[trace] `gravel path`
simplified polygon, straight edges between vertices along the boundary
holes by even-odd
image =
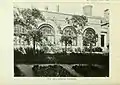
[[[71,65],[63,64],[65,65],[61,65],[61,66],[72,74],[78,77],[83,77],[83,76],[79,74],[73,69],[72,70],[72,66]]]
[[[33,77],[34,76],[33,73],[32,69],[32,65],[25,65],[21,64],[23,65],[17,65],[18,68],[24,73],[26,77]]]

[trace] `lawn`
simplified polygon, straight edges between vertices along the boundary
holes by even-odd
[[[24,54],[24,55],[19,52],[16,52],[15,50],[14,55],[14,62],[17,64],[21,64],[19,63],[24,64],[55,64],[53,63],[62,64],[98,64],[105,65],[109,65],[109,55],[99,54],[92,54],[76,53],[69,53],[71,54],[59,53],[51,54],[47,53],[43,53],[39,54],[39,53],[34,55],[31,53]]]

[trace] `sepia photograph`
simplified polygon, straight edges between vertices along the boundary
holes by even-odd
[[[14,28],[13,26],[14,32],[13,31],[14,41],[13,39],[14,47],[13,46],[14,53],[14,68],[13,72],[14,77],[109,77],[110,75],[109,71],[110,69],[109,64],[110,66],[109,45],[110,44],[109,37],[109,10],[110,12],[109,4],[99,3],[91,4],[79,2],[73,2],[62,2],[58,3],[52,2],[43,2],[45,3],[39,2],[14,2],[13,5],[13,22]]]

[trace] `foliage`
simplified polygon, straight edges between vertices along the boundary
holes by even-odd
[[[63,43],[64,41],[65,45],[65,53],[67,50],[67,46],[68,44],[72,45],[72,38],[74,37],[68,36],[61,36],[61,40],[59,40]]]
[[[41,50],[45,53],[47,53],[49,51],[49,47],[47,46],[42,46],[42,49]]]
[[[93,64],[97,64],[109,66],[109,55],[99,54],[93,53],[95,54],[84,53],[86,54],[82,53],[70,53],[72,54],[58,53],[53,54],[47,53],[40,53],[43,51],[39,50],[35,52],[37,53],[34,55],[33,54],[33,48],[29,48],[31,49],[24,49],[26,50],[26,54],[23,54],[17,50],[14,50],[14,62],[17,64],[21,64],[19,63],[26,64],[53,64],[57,63],[58,64],[67,64],[65,63],[70,64],[91,64],[89,63]]]
[[[43,36],[42,32],[41,32],[38,30],[31,30],[33,31],[28,31],[28,33],[26,35],[25,41],[31,42],[29,41],[32,40],[33,40],[33,46],[36,47],[34,46],[36,42],[41,43],[42,43],[42,40]],[[35,49],[35,48],[34,47],[34,49]]]
[[[75,52],[77,53],[81,53],[81,48],[79,47],[77,48],[75,48]]]
[[[79,47],[77,48],[78,52],[81,52],[81,48]]]
[[[61,66],[57,65],[50,66],[52,65],[46,66],[42,66],[34,65],[32,69],[33,69],[35,76],[44,77],[72,77],[74,76]]]
[[[90,48],[86,47],[84,47],[84,51],[86,52],[90,52]]]
[[[70,46],[70,48],[68,48],[68,52],[71,52],[72,54],[73,50]]]
[[[16,24],[20,25],[25,29],[27,29],[27,33],[25,41],[26,40],[29,42],[32,37],[33,43],[33,47],[35,51],[35,42],[37,42],[41,41],[42,33],[41,33],[39,29],[38,31],[38,24],[39,20],[45,21],[45,19],[39,10],[35,8],[29,9],[31,8],[26,8],[22,9],[18,8],[15,8],[14,13],[14,26],[18,25]]]
[[[14,13],[14,25],[18,24],[21,25],[27,29],[32,29],[33,27],[37,28],[37,22],[38,20],[42,20],[45,21],[45,19],[39,10],[35,8],[29,9],[31,8],[26,8],[22,9],[18,8],[15,8]]]
[[[54,46],[53,47],[52,46],[50,50],[54,53],[61,53],[62,52],[62,48]]]
[[[95,47],[94,49],[93,47],[93,52],[102,52],[102,48],[100,47]]]
[[[87,24],[88,20],[86,16],[82,15],[83,16],[77,15],[73,15],[71,19],[74,27],[81,26],[82,28],[83,29],[86,24]]]
[[[84,41],[86,42],[84,44],[96,43],[97,41],[98,35],[94,33],[96,32],[91,28],[87,28],[84,33],[83,40]]]
[[[92,28],[88,28],[84,31],[83,40],[83,45],[85,46],[89,46],[90,50],[90,52],[92,52],[92,48],[94,43],[95,45],[98,40],[98,36]]]
[[[72,38],[71,36],[61,36],[61,40],[60,41],[65,43],[65,45],[70,44],[72,44],[72,40],[71,42]]]
[[[46,59],[48,63],[57,63],[57,60],[55,56],[47,56]]]
[[[90,65],[82,66],[78,66],[76,65],[72,67],[76,72],[81,74],[86,77],[107,77],[105,76],[109,77],[109,71],[110,70],[106,69],[106,67],[99,68],[99,67],[92,65],[90,69],[89,66]]]
[[[102,48],[100,47],[94,47],[96,48],[92,48],[92,53],[93,52],[102,52]],[[90,52],[91,50],[89,47],[84,47],[84,49],[86,52]]]

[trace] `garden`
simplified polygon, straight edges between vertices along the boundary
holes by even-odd
[[[53,54],[49,53],[45,53],[45,52],[40,50],[36,50],[34,54],[34,52],[32,48],[27,48],[26,50],[25,48],[26,54],[22,54],[18,49],[14,49],[14,62],[17,64],[23,63],[28,64],[56,64],[54,63],[61,64],[95,64],[108,65],[109,63],[109,54],[107,53],[98,54],[94,53],[83,53],[85,52],[77,53],[72,52],[70,53],[64,53],[64,51],[60,53],[55,53]]]
[[[70,74],[67,70],[62,67],[63,66],[58,65],[50,66],[52,65],[47,66],[43,66],[35,65],[34,67],[33,65],[33,69],[32,67],[34,74],[34,76],[41,77],[76,77],[74,75]]]
[[[73,67],[69,68],[73,70],[77,73],[83,76],[88,77],[102,77],[109,76],[109,55],[108,53],[104,54],[88,53],[80,52],[82,53],[73,53],[75,52],[68,53],[64,53],[64,51],[61,53],[53,53],[55,54],[45,53],[45,52],[40,50],[36,50],[34,54],[34,52],[32,48],[27,48],[26,50],[25,48],[26,54],[22,54],[19,50],[15,49],[14,52],[14,64],[16,65],[21,64],[32,65],[34,66],[30,68],[33,70],[34,76],[45,77],[75,77],[76,75],[71,74],[67,69],[63,68],[64,67],[59,65],[63,65],[66,64]],[[41,64],[47,64],[49,65],[47,66],[41,66]],[[52,64],[52,66],[50,65],[49,64]],[[74,65],[75,64],[77,65]],[[75,66],[72,66],[73,65]]]

